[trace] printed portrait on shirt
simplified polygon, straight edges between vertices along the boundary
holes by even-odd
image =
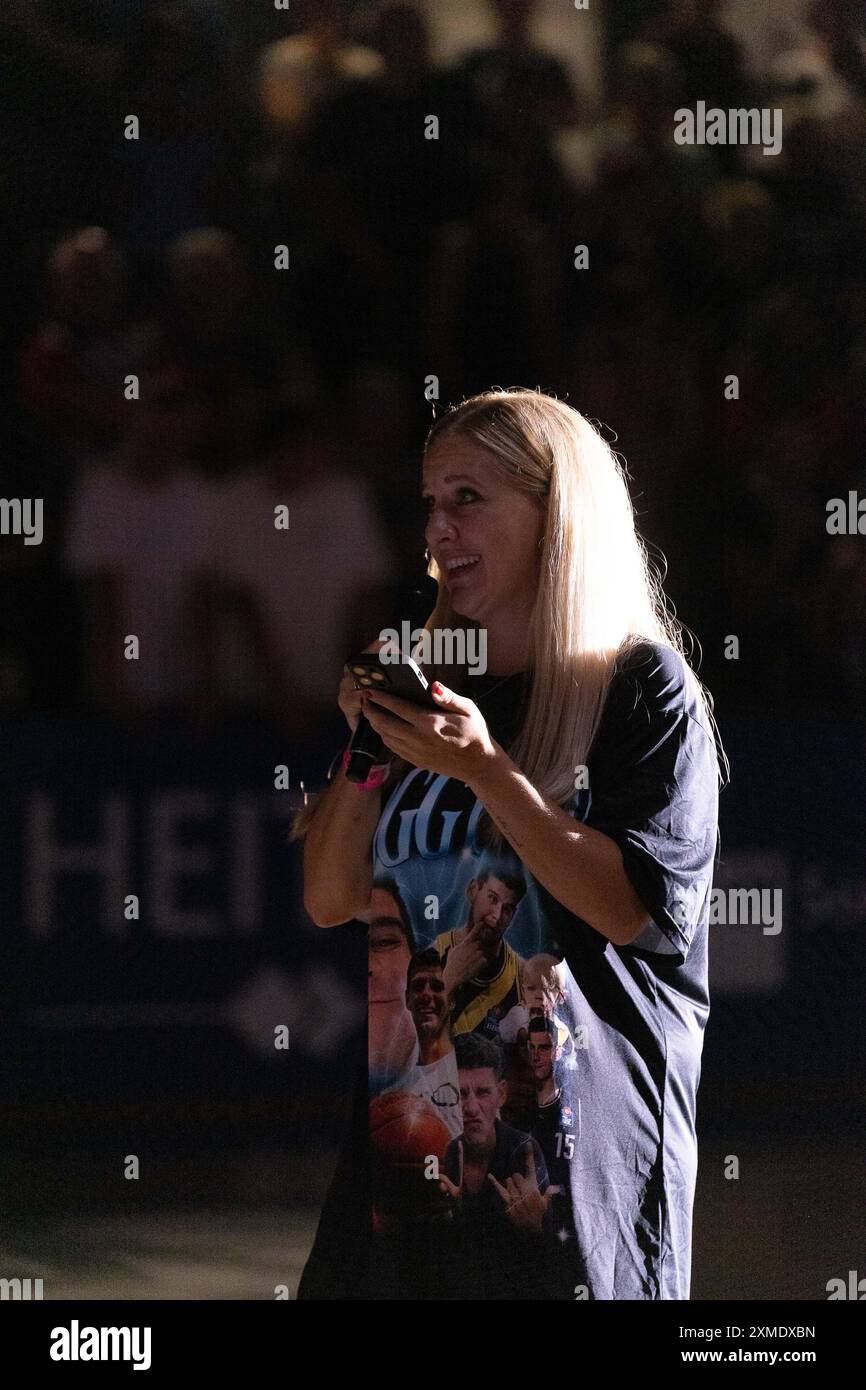
[[[371,894],[368,931],[368,1061],[371,1093],[379,1090],[404,1073],[412,1063],[415,1046],[415,1029],[405,1003],[407,969],[415,948],[415,939],[406,904],[395,881],[387,876],[376,876]]]
[[[434,944],[443,962],[451,1005],[451,1036],[479,1030],[489,1037],[498,1037],[501,1019],[522,1000],[521,983],[522,960],[506,938],[526,892],[526,880],[518,866],[501,859],[480,861],[466,888],[461,922],[437,935]]]

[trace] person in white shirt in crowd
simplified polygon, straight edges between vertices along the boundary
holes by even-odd
[[[204,556],[212,485],[203,479],[195,464],[195,451],[205,425],[206,410],[187,373],[176,364],[162,362],[140,369],[140,399],[128,402],[127,429],[117,450],[94,456],[83,466],[73,490],[64,547],[65,561],[81,582],[82,615],[85,634],[87,679],[93,708],[118,720],[138,724],[156,717],[180,714],[188,698],[192,679],[191,584]]]
[[[330,413],[322,406],[310,403],[302,407],[276,407],[261,429],[255,466],[217,488],[207,551],[199,574],[197,620],[199,676],[196,706],[205,725],[223,709],[247,713],[266,706],[286,736],[301,739],[319,732],[331,716],[332,690],[352,652],[364,646],[373,614],[383,623],[383,597],[397,571],[368,489],[346,466],[350,446]]]

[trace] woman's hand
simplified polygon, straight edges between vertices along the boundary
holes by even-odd
[[[347,720],[351,733],[354,735],[360,715],[362,713],[361,696],[365,693],[363,688],[356,688],[354,676],[349,672],[347,663],[338,691],[338,705]],[[378,652],[385,643],[384,639],[377,639],[364,648],[364,652]]]
[[[469,783],[500,752],[499,747],[491,737],[482,714],[474,702],[447,689],[435,681],[431,688],[439,709],[431,712],[403,698],[378,690],[364,690],[361,700],[361,710],[389,749],[416,767],[436,772]]]

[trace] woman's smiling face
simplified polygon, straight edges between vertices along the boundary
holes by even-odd
[[[494,615],[511,610],[517,615],[531,611],[537,587],[544,514],[534,500],[510,486],[503,477],[490,451],[456,433],[432,445],[425,456],[423,467],[423,500],[427,515],[425,534],[427,545],[439,568],[455,613],[483,624]]]

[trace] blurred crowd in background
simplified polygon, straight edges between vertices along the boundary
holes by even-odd
[[[419,455],[434,410],[424,385],[438,379],[438,408],[492,386],[540,386],[597,420],[627,463],[639,523],[680,617],[700,639],[693,658],[723,713],[860,718],[866,691],[866,554],[861,537],[826,534],[827,500],[866,487],[862,442],[866,357],[866,27],[854,0],[815,0],[801,29],[780,30],[762,72],[753,71],[714,0],[607,6],[602,104],[581,90],[563,56],[536,46],[530,0],[490,0],[494,41],[433,65],[427,4],[297,0],[289,10],[178,0],[139,7],[6,0],[0,18],[0,179],[9,282],[0,360],[6,393],[3,496],[44,498],[45,542],[37,547],[0,535],[0,713],[101,714],[124,725],[176,717],[208,730],[236,717],[272,718],[286,736],[304,738],[334,706],[343,661],[393,619],[394,598],[425,569]],[[676,144],[673,111],[696,105],[782,109],[783,149]],[[128,633],[142,643],[138,662],[117,659]],[[125,399],[128,375],[139,376],[140,400]],[[740,660],[725,660],[727,636],[739,638]],[[273,527],[277,505],[288,507],[288,530]],[[588,269],[575,268],[576,246],[588,247]],[[122,135],[131,114],[140,122],[137,140]],[[438,117],[438,139],[424,138],[428,116]],[[725,380],[734,374],[740,398],[726,399]]]

